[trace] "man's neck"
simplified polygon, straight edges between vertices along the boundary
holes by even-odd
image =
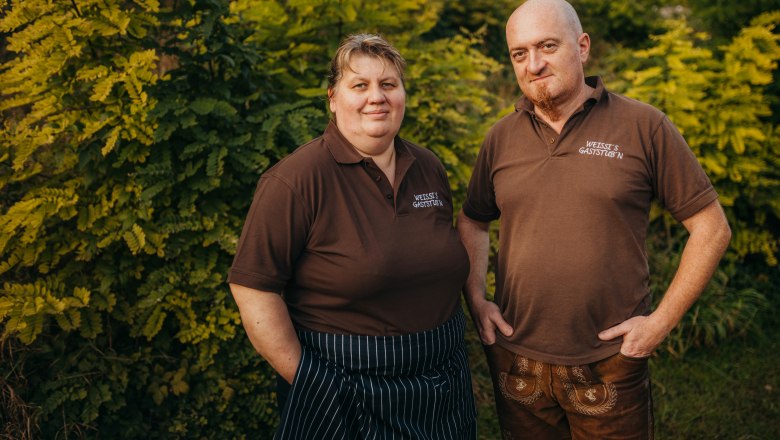
[[[560,106],[556,107],[553,111],[547,112],[534,105],[534,110],[535,114],[559,134],[560,134],[567,121],[576,111],[580,109],[593,92],[594,88],[588,85],[583,83],[583,86],[573,98],[568,100]]]

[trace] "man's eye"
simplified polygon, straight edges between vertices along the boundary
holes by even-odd
[[[525,58],[526,54],[525,52],[515,52],[512,56],[513,59],[516,60],[521,60]]]

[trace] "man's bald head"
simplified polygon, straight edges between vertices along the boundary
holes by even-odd
[[[571,31],[575,38],[579,37],[583,33],[583,29],[577,13],[571,4],[564,0],[528,0],[519,6],[511,15],[507,23],[507,29],[516,22],[518,18],[524,15],[556,15],[559,20],[566,25],[567,29]]]
[[[588,87],[585,83],[583,66],[588,57],[590,46],[589,36],[583,32],[579,19],[573,7],[565,0],[528,0],[515,10],[507,22],[506,31],[507,44],[513,68],[520,87],[524,94],[549,121],[556,122],[567,116],[583,102],[588,92]]]

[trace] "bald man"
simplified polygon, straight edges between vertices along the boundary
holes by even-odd
[[[645,439],[654,437],[648,358],[675,326],[706,286],[730,240],[731,232],[714,188],[679,132],[662,112],[646,104],[607,91],[599,77],[585,77],[583,66],[589,57],[590,37],[583,30],[573,6],[562,0],[529,0],[516,9],[507,22],[506,33],[510,59],[522,94],[514,112],[497,122],[485,136],[457,226],[470,258],[471,270],[466,287],[467,301],[487,354],[495,390],[497,411],[504,438],[563,439]],[[658,201],[690,232],[677,272],[656,309],[651,311],[645,243],[652,199]],[[486,299],[489,222],[500,218],[495,303]]]

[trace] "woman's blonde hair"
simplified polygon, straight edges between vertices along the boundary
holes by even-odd
[[[400,54],[397,49],[380,36],[375,34],[353,34],[343,40],[330,63],[328,75],[328,90],[332,91],[343,75],[344,68],[349,68],[349,61],[353,55],[361,55],[379,58],[389,61],[394,65],[399,74],[401,81],[403,82],[406,63]]]

